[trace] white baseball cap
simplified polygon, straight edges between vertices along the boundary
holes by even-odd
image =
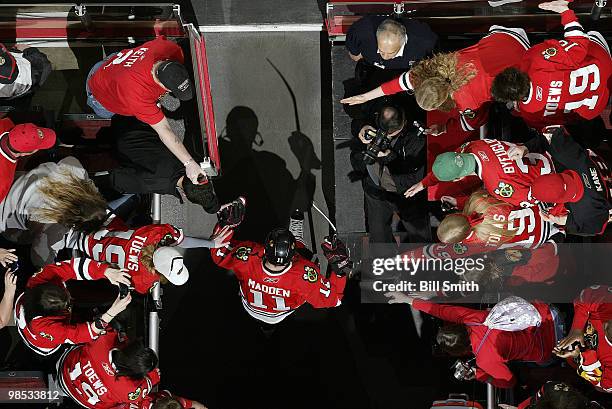
[[[182,254],[174,247],[160,247],[153,253],[153,263],[156,270],[167,278],[172,284],[179,285],[183,285],[189,279],[189,273],[187,268],[184,264],[184,259]]]

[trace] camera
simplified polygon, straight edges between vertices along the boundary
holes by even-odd
[[[474,368],[469,365],[469,363],[458,359],[454,365],[454,377],[458,380],[469,380],[474,379],[475,375]]]
[[[122,283],[119,283],[119,293],[120,299],[122,299],[126,298],[133,288]]]
[[[366,140],[371,141],[367,146],[366,150],[363,154],[364,162],[368,165],[372,165],[377,160],[379,152],[384,151],[390,148],[391,144],[391,140],[387,136],[387,132],[381,129],[373,130],[367,129],[364,136]]]
[[[414,122],[413,120],[413,125],[417,130],[417,136],[424,134],[427,128],[420,122],[416,120]]]

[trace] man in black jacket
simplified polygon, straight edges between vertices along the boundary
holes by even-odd
[[[410,199],[405,199],[401,193],[424,177],[426,161],[426,143],[425,136],[414,129],[413,125],[408,123],[403,108],[390,104],[385,104],[373,114],[369,121],[352,121],[353,133],[363,145],[361,150],[354,151],[351,158],[354,168],[363,175],[363,180],[369,237],[371,243],[395,243],[391,226],[393,214],[397,212],[408,234],[408,242],[430,242],[431,237],[425,192]],[[389,141],[389,148],[378,152],[374,159],[367,160],[364,150],[377,139],[372,137],[377,129],[385,132]]]
[[[558,126],[546,128],[543,134],[527,142],[525,146],[519,146],[509,151],[509,155],[523,155],[529,151],[535,152],[548,151],[552,156],[556,170],[560,173],[541,176],[532,182],[531,193],[534,198],[542,202],[556,204],[548,211],[542,213],[543,219],[565,227],[567,234],[585,235],[589,236],[603,234],[612,213],[611,175],[607,165],[602,158],[590,150],[583,148],[566,132],[565,128]]]
[[[413,19],[396,20],[383,16],[371,15],[363,17],[352,25],[347,33],[346,44],[351,59],[364,62],[382,69],[399,70],[407,70],[415,63],[431,53],[438,41],[438,37],[427,24]]]

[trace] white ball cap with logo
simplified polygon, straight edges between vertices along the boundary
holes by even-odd
[[[160,247],[153,253],[153,263],[156,270],[167,278],[173,285],[183,285],[189,279],[189,273],[187,268],[184,264],[184,259],[182,254],[174,247]]]

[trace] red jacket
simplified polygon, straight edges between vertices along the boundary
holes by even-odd
[[[511,332],[488,328],[483,324],[490,311],[472,309],[456,305],[437,304],[423,300],[415,299],[412,305],[414,308],[434,316],[445,321],[466,325],[471,343],[472,349],[476,355],[476,379],[490,383],[497,387],[504,388],[512,388],[517,381],[506,363],[512,361],[524,361],[547,362],[552,356],[552,350],[556,343],[554,324],[550,309],[546,304],[534,303],[534,305],[542,316],[542,324],[538,327],[531,327],[521,331]]]
[[[38,316],[27,322],[23,302],[23,292],[17,299],[15,305],[15,318],[18,332],[28,347],[40,355],[49,355],[55,352],[64,344],[77,344],[95,340],[97,336],[93,329],[93,323],[87,322],[71,324],[69,315],[51,316],[44,317]],[[30,289],[38,285],[50,282],[60,286],[65,286],[65,282],[72,279],[81,280],[95,280],[105,278],[104,273],[109,265],[82,258],[78,258],[45,266],[28,280],[26,287]]]
[[[580,357],[578,369],[578,374],[588,381],[600,391],[612,393],[612,340],[607,339],[604,328],[604,323],[612,319],[612,287],[595,285],[582,291],[578,299],[574,301],[574,317],[571,329],[585,330],[585,338],[589,337],[594,347],[580,353]]]

